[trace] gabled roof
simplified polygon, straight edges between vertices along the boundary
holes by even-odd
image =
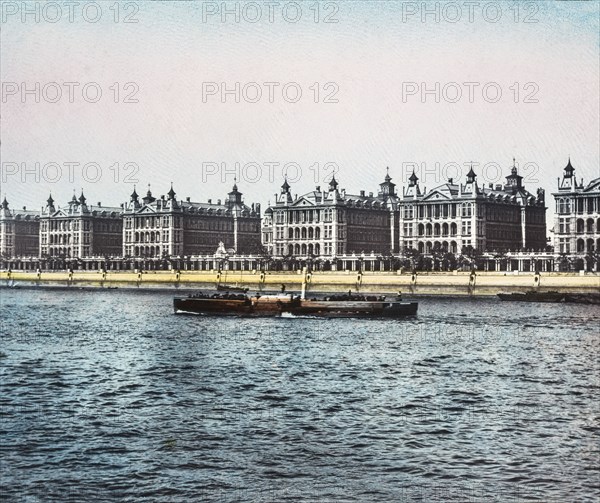
[[[50,214],[50,216],[55,217],[67,217],[72,215],[70,214],[63,209],[61,208],[59,208],[59,209]]]
[[[155,214],[156,212],[156,208],[155,208],[150,204],[145,204],[147,205],[143,205],[136,213],[141,214]]]
[[[596,178],[596,179],[591,180],[587,186],[583,189],[583,192],[595,192],[600,191],[600,178]]]
[[[308,206],[306,205],[315,206],[318,202],[317,197],[309,197],[314,195],[314,191],[310,193],[306,194],[297,198],[292,204],[291,206]]]
[[[426,200],[440,198],[448,200],[451,200],[453,197],[458,195],[458,186],[454,184],[447,183],[430,190],[427,194],[422,200]]]

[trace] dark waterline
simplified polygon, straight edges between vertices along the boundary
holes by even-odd
[[[172,315],[172,293],[104,291],[1,290],[0,295],[1,321],[0,372],[0,481],[2,501],[596,501],[600,496],[600,404],[600,311],[597,306],[503,303],[494,299],[419,299],[419,317],[400,320],[226,319]]]

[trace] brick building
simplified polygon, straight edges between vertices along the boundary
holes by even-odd
[[[316,189],[300,196],[292,197],[287,179],[282,186],[280,194],[276,195],[275,204],[267,209],[263,220],[262,239],[263,244],[271,254],[277,257],[289,256],[302,257],[318,256],[329,257],[355,253],[367,253],[390,254],[397,251],[398,221],[398,197],[395,190],[395,185],[388,173],[377,194],[361,192],[357,194],[351,194],[340,188],[337,180],[333,176],[326,190]]]
[[[168,256],[188,256],[214,253],[221,241],[231,253],[256,253],[260,251],[260,204],[252,204],[250,208],[243,203],[242,194],[235,183],[225,202],[191,202],[190,198],[178,200],[172,186],[166,195],[155,199],[149,187],[145,197],[140,198],[135,189],[123,209],[123,257],[143,257],[158,258]]]
[[[0,254],[3,258],[30,257],[34,257],[38,256],[39,250],[39,233],[40,223],[39,212],[27,210],[25,207],[20,210],[14,210],[9,207],[9,204],[5,196],[0,209]]]
[[[42,210],[40,216],[39,239],[39,257],[80,258],[106,256],[120,256],[122,249],[122,208],[104,207],[100,202],[95,206],[89,205],[82,191],[79,199],[74,195],[64,208],[55,206],[52,196],[48,198],[46,206]]]
[[[421,189],[415,172],[411,175],[408,186],[403,191],[400,207],[400,250],[406,250],[413,248],[422,253],[428,254],[438,250],[460,254],[467,245],[479,251],[543,250],[546,245],[545,195],[543,189],[538,189],[535,196],[526,190],[513,160],[513,166],[505,184],[479,185],[472,166],[464,184],[451,180],[424,193]]]

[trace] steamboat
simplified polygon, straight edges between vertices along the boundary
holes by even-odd
[[[253,317],[262,316],[279,317],[292,316],[297,317],[310,316],[335,318],[340,317],[381,317],[394,318],[413,315],[417,314],[418,302],[402,302],[400,298],[390,301],[384,296],[364,296],[351,293],[326,297],[322,299],[306,299],[299,295],[283,293],[266,295],[257,294],[253,296],[238,293],[208,294],[200,292],[186,297],[175,297],[174,302],[174,313],[192,313],[204,315]]]
[[[506,301],[535,302],[549,302],[554,303],[563,302],[565,299],[565,294],[555,291],[540,292],[531,290],[525,292],[499,293],[497,295],[501,300]]]

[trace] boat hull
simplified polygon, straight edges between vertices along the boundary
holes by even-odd
[[[501,300],[506,301],[531,302],[541,302],[554,303],[563,302],[565,299],[565,294],[557,292],[527,292],[523,293],[498,293],[497,295]]]
[[[174,298],[174,311],[177,313],[190,313],[206,315],[231,316],[275,316],[281,314],[283,305],[294,301],[291,299],[258,299],[245,297],[241,299],[209,298],[187,297],[187,298]]]
[[[335,318],[340,317],[389,317],[393,318],[417,315],[418,303],[412,302],[358,301],[333,301],[301,300],[297,297],[287,296],[257,297],[235,296],[240,298],[223,298],[193,297],[174,298],[174,312],[179,313],[190,313],[211,316],[240,316],[244,317],[261,316],[275,317],[280,316],[310,316]]]
[[[596,305],[600,305],[600,293],[586,293],[582,294],[565,294],[565,302],[570,303],[574,303]]]
[[[297,316],[347,317],[398,317],[416,315],[418,308],[418,303],[414,302],[396,302],[374,301],[320,301],[301,301],[299,306],[294,306],[289,309],[290,314]]]

